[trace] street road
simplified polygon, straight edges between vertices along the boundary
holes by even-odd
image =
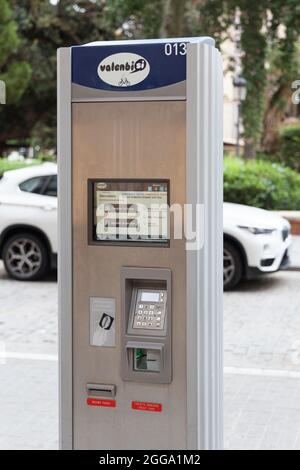
[[[225,399],[225,447],[247,449],[300,448],[300,271],[278,272],[260,280],[243,284],[237,291],[226,293],[224,297]],[[57,341],[57,286],[54,274],[44,281],[26,283],[9,280],[0,264],[0,373],[2,386],[0,390],[0,449],[55,449],[58,445],[58,403],[57,390],[58,386]]]

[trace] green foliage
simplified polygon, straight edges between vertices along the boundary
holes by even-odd
[[[243,74],[248,81],[247,100],[242,107],[246,145],[256,149],[260,143],[264,121],[265,109],[268,105],[273,109],[284,108],[288,101],[283,93],[290,85],[292,76],[296,76],[294,64],[300,57],[295,52],[295,44],[299,36],[300,24],[299,0],[262,0],[254,4],[248,0],[78,0],[60,0],[54,5],[48,0],[0,0],[0,77],[6,81],[9,105],[0,107],[0,153],[4,150],[7,140],[14,139],[21,144],[29,141],[45,149],[55,148],[56,130],[56,48],[86,43],[91,41],[135,38],[210,35],[215,38],[218,46],[231,35],[236,9],[240,9],[242,30],[241,43],[244,54],[242,60]],[[270,58],[269,53],[275,46],[278,52]],[[279,34],[279,28],[285,28],[286,34]],[[271,115],[267,122],[275,122]],[[267,95],[271,97],[267,105],[266,100]],[[269,132],[271,142],[274,136]],[[268,61],[269,70],[264,66]]]
[[[279,133],[281,125],[290,109],[291,84],[299,74],[300,70],[299,40],[300,20],[300,10],[298,0],[287,0],[284,2],[281,0],[273,0],[271,6],[271,10],[273,17],[269,32],[267,56],[267,76],[264,109],[264,124],[261,142],[261,149],[271,155],[277,152],[277,146],[279,138]]]
[[[261,160],[252,160],[246,161],[233,157],[225,157],[224,164],[224,201],[248,205],[271,210],[300,210],[300,175],[292,169],[273,163]]]
[[[300,125],[294,124],[292,125],[285,126],[280,130],[279,145],[279,150],[278,155],[281,162],[282,163],[299,172],[300,170]]]
[[[16,54],[21,43],[17,30],[17,23],[13,20],[12,11],[7,0],[0,0],[0,10],[1,14],[0,19],[0,79],[4,81],[6,85],[7,95],[7,104],[17,103],[19,101],[27,87],[31,76],[31,67],[26,61],[20,60],[13,61],[12,59],[16,59]]]
[[[291,81],[297,77],[296,71],[299,70],[300,56],[297,50],[297,44],[299,40],[300,22],[300,15],[299,0],[261,0],[257,2],[252,2],[248,0],[205,0],[199,2],[200,21],[202,28],[201,33],[212,35],[217,40],[217,44],[221,44],[232,32],[236,8],[240,11],[241,27],[241,47],[243,51],[242,64],[242,74],[247,80],[247,97],[242,106],[242,115],[244,127],[245,156],[249,157],[254,156],[262,141],[264,151],[270,151],[284,114],[289,104],[290,89]],[[232,56],[229,67],[234,69],[234,61]],[[276,50],[276,54],[270,54],[272,52]]]
[[[106,21],[108,29],[113,29],[115,38],[126,38],[130,39],[147,38],[152,38],[159,37],[162,20],[162,13],[164,8],[165,0],[111,0],[107,0],[105,13]],[[180,0],[183,4],[185,0]]]
[[[24,62],[13,62],[7,71],[1,75],[1,79],[5,82],[6,86],[6,100],[8,105],[14,103],[18,103],[28,85],[29,81],[31,77],[31,67],[27,62],[23,61]]]
[[[42,160],[37,159],[28,164],[28,163],[20,161],[9,161],[6,159],[0,158],[0,177],[2,176],[5,171],[13,170],[34,165],[40,164]]]
[[[244,129],[244,138],[255,144],[259,141],[262,129],[262,122],[264,107],[264,95],[266,76],[265,68],[266,48],[266,35],[262,33],[265,10],[265,6],[263,1],[256,4],[254,9],[251,2],[242,2],[242,7],[241,24],[243,32],[241,39],[241,45],[245,53],[242,60],[243,64],[243,76],[247,81],[247,96],[245,101],[242,105],[242,110]]]
[[[5,64],[7,58],[11,53],[16,51],[19,43],[19,40],[17,34],[17,27],[16,23],[11,20],[12,15],[9,6],[8,2],[5,0],[0,0],[0,10],[1,14],[0,21],[0,68]]]
[[[300,23],[300,9],[298,0],[262,0],[254,5],[247,0],[236,1],[242,10],[241,23],[243,29],[241,43],[245,54],[243,60],[243,74],[248,82],[248,90],[247,99],[242,108],[243,119],[245,130],[245,141],[252,146],[252,156],[261,142],[264,150],[272,153],[280,125],[284,117],[284,113],[288,108],[291,82],[296,75],[299,67],[299,55],[296,50],[299,37]]]
[[[10,101],[9,105],[0,107],[0,154],[5,148],[6,142],[12,139],[17,140],[21,146],[30,139],[31,143],[46,149],[55,149],[56,143],[56,55],[58,47],[65,47],[100,40],[107,40],[125,38],[124,22],[131,24],[128,11],[120,10],[122,2],[107,0],[60,0],[55,6],[47,0],[39,1],[17,0],[10,0],[15,22],[18,26],[18,32],[22,40],[22,48],[18,48],[13,64],[29,63],[32,71],[31,77],[24,93],[21,86],[13,88],[13,94],[8,90]],[[29,69],[19,66],[18,74],[6,78],[9,82],[17,81],[17,77],[24,79],[29,76]],[[144,7],[144,15],[148,14],[151,2],[140,2]],[[16,102],[18,88],[22,94],[20,101]]]

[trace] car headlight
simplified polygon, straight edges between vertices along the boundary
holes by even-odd
[[[261,234],[272,234],[272,233],[277,230],[274,228],[269,229],[265,228],[252,227],[248,226],[243,226],[239,225],[238,227],[241,229],[246,230],[251,233],[256,235]]]

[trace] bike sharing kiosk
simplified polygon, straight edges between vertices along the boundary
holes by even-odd
[[[102,42],[62,49],[58,51],[58,133],[60,250],[59,263],[60,360],[60,444],[62,449],[217,449],[222,447],[222,107],[222,68],[220,55],[211,38]]]

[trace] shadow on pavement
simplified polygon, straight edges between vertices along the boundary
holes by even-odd
[[[257,279],[251,280],[243,280],[234,290],[228,292],[240,292],[240,293],[244,292],[266,291],[279,287],[283,280],[279,277],[277,277],[270,273]]]

